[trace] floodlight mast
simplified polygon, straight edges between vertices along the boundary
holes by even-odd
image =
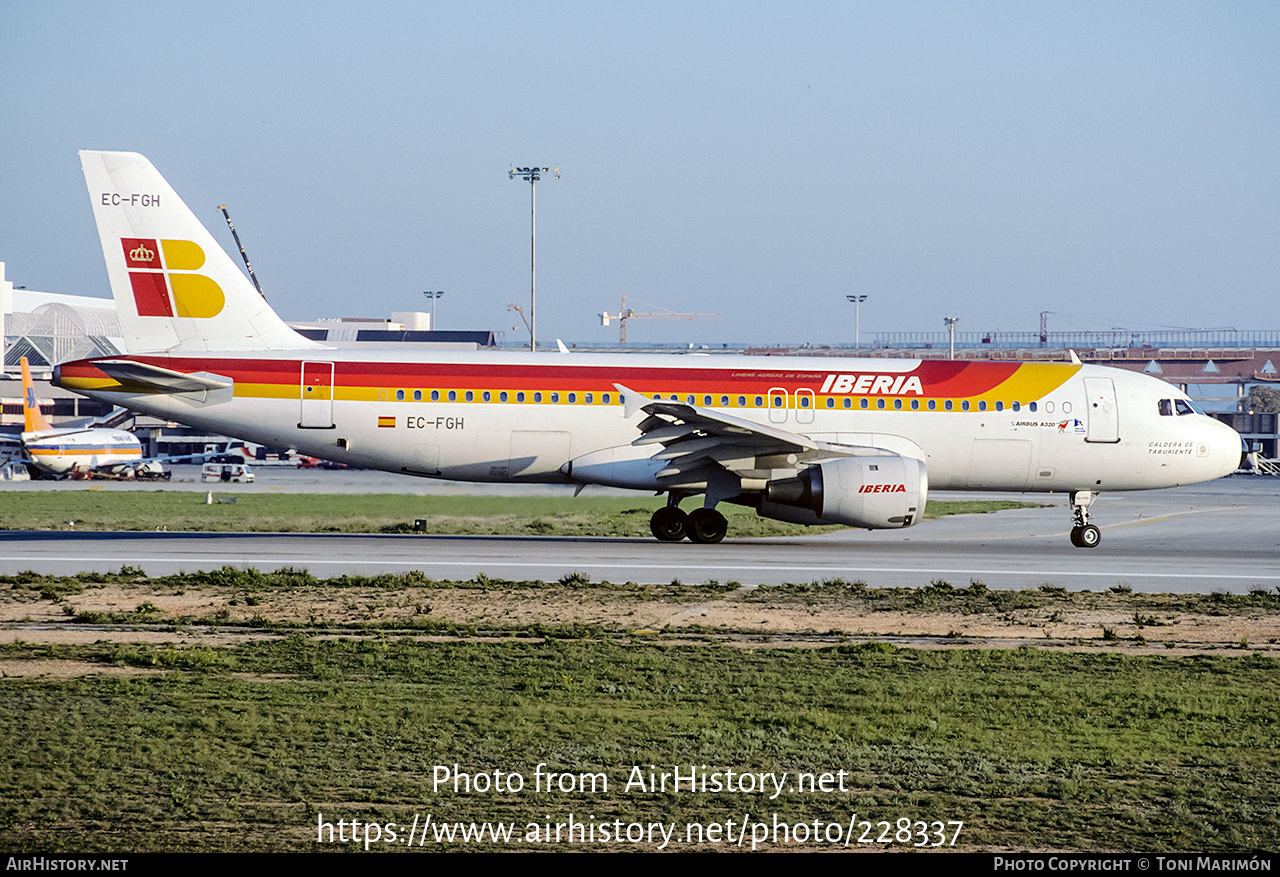
[[[438,328],[436,317],[436,301],[445,294],[444,291],[423,291],[423,295],[427,297],[431,300],[431,305],[432,309],[431,313],[430,330],[435,332]]]
[[[855,305],[855,348],[860,350],[860,304],[866,301],[868,297],[865,293],[858,295],[846,295],[846,299]]]
[[[509,179],[520,178],[530,183],[531,187],[531,288],[529,322],[531,352],[536,351],[536,183],[540,180],[543,173],[554,173],[556,180],[561,176],[558,165],[553,169],[545,167],[528,167],[516,168],[511,164],[509,172]]]

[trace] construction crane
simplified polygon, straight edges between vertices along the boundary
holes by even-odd
[[[619,313],[613,314],[604,311],[601,315],[603,326],[608,327],[611,320],[617,320],[619,324],[619,330],[620,348],[626,348],[626,324],[629,319],[685,319],[689,320],[706,319],[719,319],[721,315],[714,313],[680,313],[664,309],[654,312],[637,312],[627,307],[626,303],[627,299],[624,295],[621,300],[621,308]],[[659,308],[646,302],[639,302],[650,307]]]
[[[265,299],[265,294],[261,287],[250,263],[246,251],[241,243],[237,232],[230,217],[226,206],[223,205],[218,208],[223,214],[248,271],[248,273],[258,293]]]

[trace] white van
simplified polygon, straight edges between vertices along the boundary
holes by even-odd
[[[254,482],[254,475],[251,469],[247,464],[235,463],[205,463],[202,468],[202,482],[229,482],[250,483]]]

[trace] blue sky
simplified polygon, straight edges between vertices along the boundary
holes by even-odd
[[[861,293],[863,341],[876,331],[942,330],[943,315],[959,315],[961,330],[1035,330],[1045,309],[1052,329],[1280,326],[1280,5],[1271,2],[415,3],[0,3],[0,254],[10,280],[37,290],[107,296],[106,276],[76,153],[85,147],[145,153],[220,240],[232,245],[217,206],[227,203],[271,303],[289,320],[429,309],[420,291],[441,289],[440,328],[492,328],[517,338],[507,301],[528,302],[529,184],[507,179],[509,164],[560,164],[563,177],[538,184],[539,337],[583,341],[617,339],[598,319],[624,296],[678,311],[721,313],[716,322],[633,321],[633,340],[851,342],[854,314],[844,295]]]

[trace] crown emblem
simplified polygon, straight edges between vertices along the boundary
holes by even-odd
[[[149,262],[153,260],[156,252],[142,244],[128,252],[130,259],[139,262]]]

